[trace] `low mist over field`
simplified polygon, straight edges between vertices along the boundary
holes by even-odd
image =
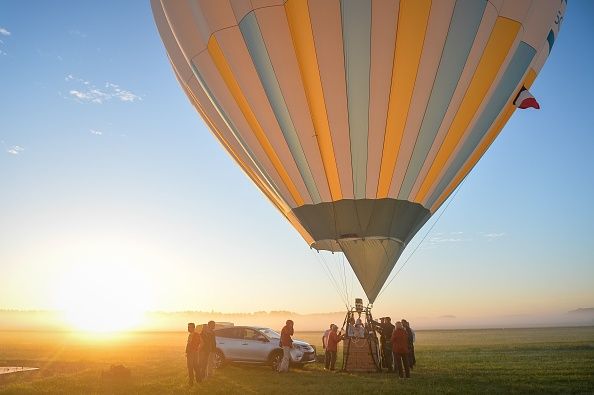
[[[261,311],[250,313],[230,313],[195,311],[185,311],[181,312],[146,312],[142,321],[130,330],[153,331],[171,331],[184,330],[187,322],[204,323],[211,319],[220,322],[229,322],[238,325],[259,325],[279,329],[287,319],[293,319],[299,331],[318,331],[326,328],[331,322],[341,326],[344,318],[344,312],[313,313],[307,314],[285,311]],[[415,329],[454,329],[477,328],[508,328],[562,326],[583,326],[594,325],[594,308],[579,308],[572,311],[537,315],[524,314],[520,315],[459,317],[449,314],[445,314],[433,317],[401,316],[383,312],[379,308],[375,318],[389,314],[393,319],[405,318],[411,322]],[[58,311],[34,311],[0,310],[0,330],[72,330],[64,314]]]

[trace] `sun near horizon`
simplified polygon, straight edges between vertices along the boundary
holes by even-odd
[[[131,267],[102,264],[74,267],[64,272],[60,281],[56,286],[55,291],[56,307],[63,313],[64,319],[73,330],[91,333],[108,333],[125,331],[134,329],[143,323],[144,316],[149,307],[150,297],[150,290],[147,282],[141,272]]]

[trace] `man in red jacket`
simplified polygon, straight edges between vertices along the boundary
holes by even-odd
[[[326,348],[326,352],[328,353],[329,358],[326,359],[325,364],[325,368],[331,370],[331,371],[335,370],[335,365],[336,361],[338,344],[342,339],[341,333],[337,333],[338,328],[336,325],[332,324],[331,330],[329,334]]]
[[[294,324],[292,320],[287,320],[286,325],[281,329],[281,335],[280,344],[283,350],[283,359],[279,365],[278,372],[288,372],[290,363],[290,353],[292,346],[292,340],[291,336],[295,333],[293,327]]]
[[[396,324],[396,328],[392,335],[392,346],[394,361],[398,371],[399,377],[403,378],[403,365],[406,378],[410,378],[410,370],[408,360],[408,335],[404,327],[399,320]]]

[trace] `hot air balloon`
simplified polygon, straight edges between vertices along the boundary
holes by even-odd
[[[555,43],[566,6],[565,0],[170,0],[151,0],[155,20],[177,79],[191,101],[218,140],[247,175],[305,239],[311,249],[343,252],[372,304],[407,244],[468,174],[506,124],[516,107],[513,103],[521,89],[529,89]]]

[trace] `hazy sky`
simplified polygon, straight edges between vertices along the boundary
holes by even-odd
[[[56,309],[65,292],[110,292],[123,285],[150,310],[210,310],[225,311],[288,310],[304,312],[339,311],[344,305],[322,268],[320,260],[224,152],[189,103],[175,79],[156,29],[148,1],[0,1],[0,309]],[[538,314],[594,306],[594,98],[594,2],[574,0],[570,2],[559,37],[532,90],[542,106],[540,111],[517,111],[505,129],[462,186],[452,203],[399,275],[375,303],[378,311],[423,316],[471,316],[511,314]],[[414,239],[399,265],[406,259],[433,223],[434,219]],[[122,272],[122,278],[110,284],[104,277]],[[336,270],[341,260],[335,256],[325,258]],[[353,294],[364,295],[356,286]]]

